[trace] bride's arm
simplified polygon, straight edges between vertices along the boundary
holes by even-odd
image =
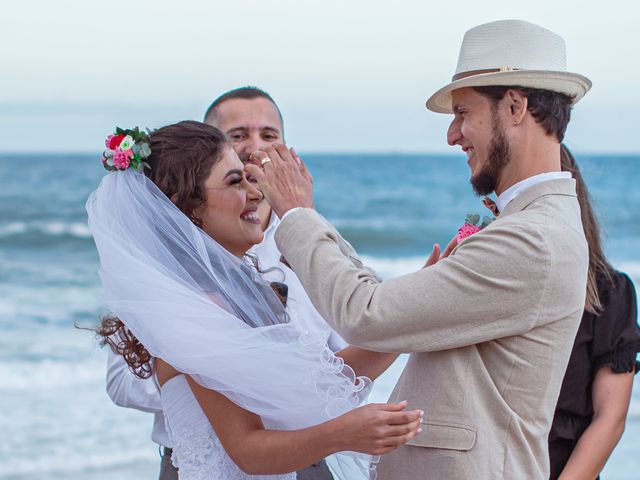
[[[419,410],[404,412],[405,404],[373,404],[361,407],[317,426],[292,431],[266,430],[259,416],[240,407],[221,394],[203,387],[187,375],[188,383],[226,451],[236,465],[246,473],[256,475],[282,474],[299,470],[339,451],[355,451],[378,455],[392,451],[416,436],[421,414]]]
[[[357,376],[365,376],[374,380],[384,372],[398,357],[400,353],[393,353],[377,352],[354,346],[349,346],[334,354],[343,359],[345,363],[353,369]]]

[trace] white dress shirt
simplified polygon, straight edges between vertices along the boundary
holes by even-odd
[[[106,387],[107,393],[113,402],[120,407],[131,408],[154,414],[154,419],[151,437],[155,443],[171,448],[172,444],[165,427],[165,423],[161,405],[160,392],[154,377],[143,379],[136,377],[128,368],[123,356],[116,354],[108,347],[108,356],[106,380]]]
[[[313,306],[299,280],[293,271],[280,262],[281,254],[276,246],[274,236],[277,227],[280,221],[276,215],[272,214],[262,242],[252,248],[251,253],[255,254],[258,258],[261,270],[274,269],[262,275],[266,280],[284,282],[288,287],[288,296],[287,311],[305,321],[306,325],[324,336],[331,350],[337,352],[348,345],[324,320]],[[151,438],[156,443],[171,448],[172,444],[166,429],[161,405],[160,392],[154,377],[144,380],[137,377],[131,373],[123,357],[113,353],[109,348],[106,379],[108,395],[115,404],[122,407],[131,408],[154,414],[154,422]]]
[[[551,180],[565,178],[572,178],[571,172],[548,172],[535,175],[527,178],[511,186],[496,198],[496,205],[499,211],[502,212],[510,202],[527,189],[534,185]]]

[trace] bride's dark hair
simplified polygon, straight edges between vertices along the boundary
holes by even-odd
[[[152,153],[147,160],[152,169],[145,169],[145,174],[195,224],[200,227],[202,222],[195,216],[194,211],[206,201],[205,183],[214,165],[220,160],[225,149],[230,146],[224,134],[215,127],[195,121],[184,121],[179,123],[166,126],[152,132],[149,136],[149,145]],[[140,378],[148,378],[152,375],[151,355],[119,318],[108,314],[102,319],[97,331],[101,346],[108,345],[116,353],[123,356],[132,372]]]

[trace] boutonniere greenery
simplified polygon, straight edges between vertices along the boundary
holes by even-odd
[[[458,233],[456,237],[456,240],[458,244],[468,237],[478,232],[495,220],[495,218],[487,216],[482,217],[482,222],[479,214],[468,214],[465,218],[465,223],[458,229]]]

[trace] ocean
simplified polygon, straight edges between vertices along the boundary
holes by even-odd
[[[98,347],[92,333],[74,328],[74,323],[85,325],[95,323],[106,312],[97,273],[98,259],[86,222],[85,200],[104,174],[97,154],[0,154],[0,480],[61,479],[111,480],[158,477],[158,449],[150,440],[152,415],[114,406],[105,393],[106,352]],[[465,159],[462,155],[354,154],[303,155],[315,178],[316,208],[330,220],[383,277],[389,278],[420,269],[435,241],[445,245],[469,213],[483,213],[484,207],[470,189]],[[606,250],[613,264],[640,282],[640,156],[577,155],[603,225]],[[606,467],[603,479],[638,479],[640,454],[640,382],[635,383],[625,434]],[[406,359],[401,358],[376,384],[372,401],[385,401]]]

